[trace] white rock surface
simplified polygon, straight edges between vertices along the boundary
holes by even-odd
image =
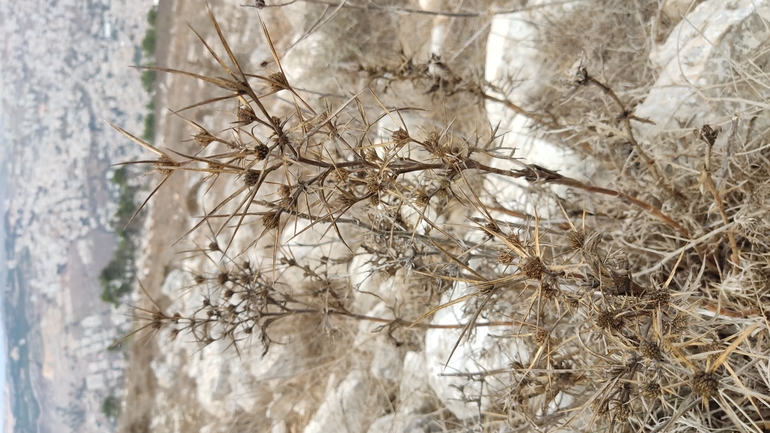
[[[461,419],[468,419],[479,415],[490,403],[487,396],[496,389],[500,389],[504,384],[489,376],[482,389],[482,382],[470,380],[473,376],[469,373],[481,374],[488,371],[506,368],[511,362],[518,361],[525,365],[528,361],[528,352],[524,342],[517,338],[500,339],[492,336],[504,334],[508,329],[504,327],[485,327],[466,334],[450,358],[450,353],[460,337],[461,329],[431,329],[426,333],[425,346],[425,357],[429,384],[442,403],[456,416]],[[470,302],[463,302],[443,309],[435,314],[432,323],[443,325],[465,324],[474,310],[475,304],[466,311]],[[459,283],[451,295],[442,296],[442,304],[470,293],[476,290],[463,283]]]
[[[652,120],[657,125],[633,124],[649,141],[661,132],[680,128],[680,123],[687,123],[692,128],[710,122],[719,114],[720,100],[706,98],[703,89],[711,85],[725,82],[735,74],[731,69],[735,60],[739,60],[770,37],[770,2],[762,0],[740,0],[722,1],[710,0],[700,4],[676,26],[664,44],[651,54],[651,59],[662,71],[645,101],[636,108],[635,115]]]
[[[367,386],[364,373],[360,371],[353,371],[335,388],[331,389],[327,394],[323,402],[305,429],[304,433],[325,433],[329,432],[352,433],[366,431],[371,421],[368,416],[375,404],[376,396]]]

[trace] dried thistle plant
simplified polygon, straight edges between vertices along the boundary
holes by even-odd
[[[593,71],[589,59],[583,55],[570,69],[563,107],[531,112],[495,95],[489,85],[450,69],[436,57],[421,65],[405,58],[396,66],[361,67],[358,71],[384,91],[396,81],[409,81],[432,96],[470,95],[471,101],[497,101],[571,148],[580,150],[617,178],[617,188],[598,186],[560,174],[557,167],[541,167],[500,152],[498,136],[478,137],[449,125],[428,131],[403,120],[408,109],[388,108],[373,91],[355,91],[337,108],[314,106],[286,75],[264,22],[261,27],[278,71],[244,72],[233,54],[214,16],[209,14],[227,56],[221,56],[200,38],[227,78],[220,78],[165,68],[154,69],[197,79],[223,89],[223,95],[197,104],[237,103],[231,122],[220,127],[231,130],[235,139],[226,140],[197,123],[186,120],[201,151],[194,155],[160,150],[115,126],[125,136],[158,155],[158,160],[139,161],[164,176],[158,188],[178,170],[204,177],[207,187],[226,191],[189,233],[211,226],[213,242],[199,251],[214,269],[195,269],[190,279],[203,295],[194,309],[181,314],[137,309],[146,330],[169,328],[174,339],[186,336],[204,346],[223,339],[236,349],[259,344],[265,354],[276,339],[277,323],[313,316],[328,333],[347,321],[379,323],[396,347],[440,326],[461,330],[451,355],[478,327],[505,326],[512,331],[501,338],[522,340],[528,357],[501,371],[480,373],[472,379],[506,384],[486,392],[497,404],[478,420],[482,424],[496,417],[543,428],[626,431],[682,430],[676,419],[694,417],[718,430],[752,430],[770,415],[766,313],[770,242],[739,233],[735,219],[759,217],[746,206],[769,195],[770,170],[761,155],[765,139],[745,127],[743,155],[734,158],[714,148],[720,129],[704,124],[696,135],[671,137],[694,149],[700,139],[710,148],[706,160],[690,154],[680,157],[637,140],[634,123],[647,121],[633,115],[633,103]],[[354,287],[338,276],[355,256],[370,255],[369,267],[391,276],[406,268],[433,292],[401,309],[393,304],[394,318],[374,317],[353,308]],[[498,204],[480,178],[518,180],[532,197],[541,190],[552,208],[560,207],[564,217],[544,217]],[[638,161],[631,171],[615,164],[616,155],[602,146],[601,126],[623,136]],[[429,316],[460,303],[468,305],[463,321],[450,325],[428,324]],[[753,267],[753,286],[727,294],[722,288],[727,280],[742,276]],[[470,286],[470,293],[442,304],[438,300],[448,286]],[[659,205],[632,192],[647,188],[662,198]],[[672,175],[663,168],[674,163],[688,167],[687,174]],[[257,251],[261,264],[235,262]],[[311,234],[316,245],[290,244]],[[560,197],[551,186],[568,188],[571,196]],[[293,251],[301,247],[311,252],[297,259]],[[717,164],[729,166],[716,182]],[[216,243],[218,235],[230,238],[226,244]]]

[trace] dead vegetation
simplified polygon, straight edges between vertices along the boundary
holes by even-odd
[[[506,328],[503,338],[522,342],[522,354],[505,369],[464,373],[469,382],[482,382],[489,402],[472,420],[437,415],[445,431],[463,431],[472,425],[492,432],[504,425],[523,431],[762,431],[770,414],[770,369],[767,340],[768,203],[767,115],[761,97],[770,86],[759,65],[768,65],[766,42],[755,49],[755,56],[737,65],[734,83],[702,91],[723,103],[714,123],[693,125],[683,118],[680,129],[663,133],[653,143],[639,138],[638,125],[650,122],[633,114],[654,79],[646,60],[652,37],[643,23],[657,22],[656,39],[667,29],[656,2],[589,2],[569,16],[542,14],[546,26],[538,43],[555,72],[541,101],[520,107],[471,71],[449,69],[437,56],[423,63],[403,55],[396,62],[350,68],[351,84],[364,80],[370,87],[350,88],[345,102],[319,105],[287,78],[264,22],[264,37],[274,56],[272,65],[255,72],[242,70],[213,14],[221,48],[200,38],[222,71],[216,77],[160,67],[155,70],[187,76],[221,88],[221,96],[195,105],[222,104],[233,112],[231,124],[205,126],[188,119],[189,106],[174,112],[189,124],[191,139],[201,148],[194,154],[158,149],[116,126],[122,134],[156,154],[155,160],[141,161],[162,176],[158,187],[181,170],[200,175],[202,190],[221,189],[226,192],[189,232],[209,230],[209,243],[196,249],[210,265],[191,271],[189,289],[202,294],[196,307],[186,311],[138,310],[139,331],[167,329],[172,340],[183,336],[203,346],[223,340],[236,352],[257,345],[264,354],[301,326],[342,342],[353,323],[372,322],[392,342],[394,351],[406,346],[419,351],[426,328],[460,328],[456,349],[468,335],[487,327]],[[409,83],[442,111],[442,99],[460,95],[468,105],[494,101],[531,120],[533,133],[585,157],[613,182],[600,186],[560,174],[561,167],[543,167],[517,159],[503,141],[504,130],[464,130],[450,120],[439,127],[409,124],[412,107],[384,104],[379,96],[397,81]],[[353,271],[394,276],[405,268],[411,277],[410,298],[389,306],[394,317],[374,317],[358,309],[357,298],[378,295],[360,292],[347,278]],[[519,179],[535,205],[502,206],[485,187],[484,179]],[[464,320],[452,325],[430,323],[430,315],[463,302],[467,305]],[[442,295],[461,284],[471,289],[468,294],[441,304]],[[365,269],[350,269],[356,255],[369,257]],[[313,355],[333,364],[335,356],[318,347]],[[289,344],[323,344],[306,335]],[[308,420],[296,416],[291,425],[301,428]]]

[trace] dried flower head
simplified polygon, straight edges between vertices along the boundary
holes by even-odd
[[[653,303],[654,307],[659,308],[664,308],[668,306],[671,299],[671,295],[668,288],[662,287],[658,287],[648,292],[647,296],[649,300]]]
[[[392,140],[395,145],[400,147],[405,145],[409,143],[411,139],[408,132],[402,128],[400,128],[392,133]]]
[[[719,388],[719,377],[716,373],[707,371],[700,371],[695,373],[691,381],[691,386],[695,393],[705,398],[709,398],[717,393]]]
[[[236,113],[237,120],[235,123],[243,126],[248,125],[254,122],[258,119],[253,109],[250,105],[245,104],[241,104],[238,109]]]
[[[654,342],[650,341],[643,341],[639,347],[639,352],[645,357],[652,360],[660,360],[662,355],[659,345]]]
[[[651,398],[655,398],[659,396],[661,392],[661,388],[658,382],[647,382],[642,385],[641,392],[644,397]]]
[[[160,156],[157,161],[154,162],[152,172],[157,172],[164,176],[170,175],[180,164],[176,162],[165,156]]]
[[[549,333],[545,328],[539,327],[535,332],[533,336],[533,340],[538,346],[542,346],[548,342]]]
[[[381,160],[375,149],[369,148],[364,150],[364,155],[363,155],[365,160],[370,162],[379,161]]]
[[[217,279],[218,284],[223,285],[229,281],[230,281],[230,276],[228,273],[224,272],[218,274]]]
[[[361,200],[353,193],[349,191],[343,189],[339,189],[338,200],[342,206],[347,207],[351,207],[357,203]]]
[[[289,198],[291,195],[292,189],[290,186],[286,185],[280,185],[277,192],[280,198]]]
[[[712,128],[709,124],[705,124],[700,128],[695,130],[695,131],[699,138],[705,142],[710,146],[714,145],[718,136],[721,131],[721,127]]]
[[[415,194],[415,204],[418,206],[422,207],[427,206],[430,202],[430,196],[424,192],[418,190]]]
[[[259,161],[266,159],[270,151],[269,147],[266,145],[260,142],[254,148],[253,152],[255,156],[255,158]]]
[[[542,298],[550,300],[558,297],[559,293],[559,289],[549,282],[542,282],[540,286],[540,294]]]
[[[615,407],[614,412],[616,422],[624,423],[628,420],[631,414],[631,408],[629,403],[626,402],[619,404]]]
[[[622,316],[620,316],[613,312],[608,310],[604,310],[599,313],[596,319],[596,323],[598,327],[602,329],[615,330],[619,330],[624,325],[624,320]]]
[[[342,168],[335,168],[331,173],[333,180],[337,182],[338,183],[344,183],[348,181],[350,175],[350,171],[346,169]]]
[[[247,187],[253,187],[258,183],[261,176],[261,172],[254,170],[249,170],[244,173],[243,178],[244,182]]]
[[[569,245],[571,249],[576,250],[581,250],[585,244],[586,239],[586,235],[583,230],[577,231],[579,230],[571,230],[567,236]]]
[[[510,251],[506,251],[504,250],[499,252],[498,259],[499,263],[507,266],[512,264],[516,256]]]
[[[270,230],[274,229],[279,226],[281,212],[277,211],[274,211],[263,214],[262,218],[262,222],[266,230]]]
[[[204,129],[200,129],[193,137],[193,141],[200,146],[205,148],[206,147],[213,142],[217,141],[217,138]]]
[[[270,81],[269,85],[272,92],[277,92],[281,90],[289,88],[285,75],[281,72],[277,72],[269,75],[269,79]]]
[[[536,256],[531,257],[527,258],[522,268],[523,273],[529,278],[535,280],[539,280],[543,278],[546,274],[548,270],[541,258]]]

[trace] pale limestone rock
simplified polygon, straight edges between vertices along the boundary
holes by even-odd
[[[766,1],[741,0],[721,1],[710,0],[700,4],[673,29],[666,42],[650,55],[651,59],[662,71],[645,101],[635,109],[635,115],[654,121],[655,125],[634,123],[634,127],[641,132],[644,138],[651,140],[661,132],[679,129],[684,123],[694,127],[713,121],[717,117],[733,114],[722,111],[722,103],[718,98],[710,100],[705,98],[704,88],[728,81],[733,75],[732,66],[770,37],[770,27],[766,26],[770,18],[770,3]]]
[[[517,361],[526,364],[529,359],[529,351],[522,340],[518,338],[494,339],[493,334],[500,335],[509,330],[504,327],[485,327],[466,334],[457,346],[450,360],[450,355],[461,334],[461,329],[431,329],[427,331],[425,341],[425,357],[429,384],[441,402],[456,416],[461,419],[468,419],[478,416],[490,403],[487,396],[493,391],[506,385],[489,376],[482,390],[480,383],[469,379],[465,374],[476,373],[507,368],[511,362]],[[465,324],[478,306],[467,301],[440,310],[434,316],[432,323],[443,325]],[[443,304],[477,290],[461,282],[452,292],[441,297]]]
[[[336,387],[328,391],[323,402],[310,421],[304,431],[306,433],[325,433],[329,432],[352,433],[362,432],[367,430],[372,421],[372,409],[376,408],[377,397],[376,392],[369,388],[365,374],[360,371],[353,371]]]

